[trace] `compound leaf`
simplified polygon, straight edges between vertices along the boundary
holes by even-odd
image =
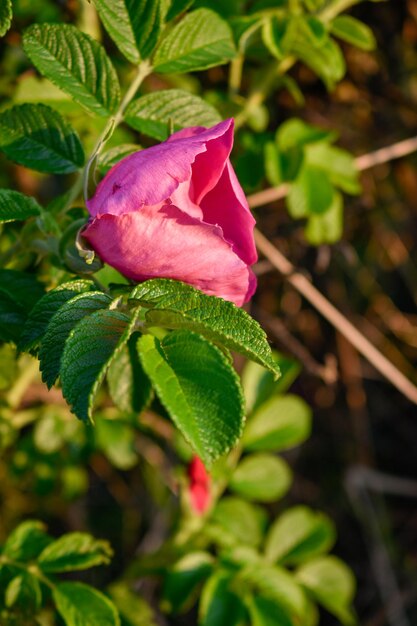
[[[106,117],[117,108],[120,98],[119,82],[114,68],[103,47],[96,41],[88,35],[78,30],[75,26],[67,24],[34,24],[25,31],[23,38],[24,50],[40,72],[75,100],[92,112]]]
[[[146,320],[149,325],[160,326],[173,329],[178,329],[182,328],[200,333],[209,340],[241,353],[250,359],[259,363],[270,370],[278,377],[280,372],[278,366],[274,360],[268,343],[266,335],[257,322],[250,317],[245,311],[231,303],[217,297],[204,294],[187,284],[168,279],[152,279],[135,287],[129,298],[133,300],[137,300],[145,307],[150,309],[146,315]]]

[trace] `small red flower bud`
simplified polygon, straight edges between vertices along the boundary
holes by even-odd
[[[199,457],[194,456],[191,461],[188,467],[189,487],[189,493],[192,509],[199,514],[204,514],[207,510],[209,506],[211,498],[210,493],[210,477],[203,463]]]

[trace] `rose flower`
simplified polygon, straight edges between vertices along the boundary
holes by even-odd
[[[200,127],[188,128],[175,133],[165,142],[128,156],[115,165],[98,185],[95,195],[87,203],[91,218],[83,235],[102,259],[130,279],[139,282],[152,278],[172,278],[188,283],[208,294],[219,296],[240,306],[251,297],[256,287],[256,279],[250,267],[257,259],[253,235],[254,220],[229,159],[233,143],[233,119],[228,119],[208,129]]]

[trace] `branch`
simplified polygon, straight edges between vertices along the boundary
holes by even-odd
[[[259,231],[255,228],[255,239],[258,249],[301,295],[311,303],[323,316],[329,322],[386,378],[411,401],[417,404],[417,387],[378,350],[370,342],[346,317],[341,314],[331,302],[324,297],[304,275],[296,271],[291,262]]]

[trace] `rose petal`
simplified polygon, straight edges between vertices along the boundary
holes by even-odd
[[[119,216],[108,214],[95,218],[87,228],[83,234],[103,260],[123,273],[127,277],[137,281],[158,277],[171,278],[184,281],[210,295],[215,295],[231,301],[240,306],[251,297],[256,287],[256,279],[251,270],[235,253],[229,243],[225,241],[221,228],[207,224],[189,216],[174,205],[160,205],[149,207],[143,207],[140,211]]]
[[[220,137],[220,143],[230,127],[230,120],[221,123],[196,135],[184,137],[171,137],[169,141],[160,144],[133,154],[125,158],[112,168],[98,186],[94,197],[88,201],[87,205],[90,213],[93,217],[104,214],[121,215],[125,213],[138,210],[144,205],[155,205],[169,198],[178,187],[180,183],[191,179],[191,167],[198,155],[206,151],[208,143]]]
[[[213,224],[218,224],[222,228],[225,239],[231,243],[236,254],[244,261],[250,265],[257,261],[257,253],[254,241],[253,232],[255,220],[250,211],[246,198],[229,161],[227,161],[226,166],[218,183],[200,202],[204,221]]]
[[[192,217],[202,220],[203,218],[203,212],[201,208],[191,200],[193,185],[192,181],[187,181],[180,183],[176,190],[170,195],[170,200],[173,204]]]
[[[234,121],[232,117],[222,122],[222,134],[218,133],[219,124],[209,129],[205,129],[202,127],[192,127],[184,129],[175,133],[169,138],[168,142],[172,142],[179,138],[205,137],[207,142],[206,147],[206,151],[197,155],[192,167],[193,195],[192,200],[198,205],[201,200],[218,182],[221,176],[231,151],[233,144],[233,137]]]

